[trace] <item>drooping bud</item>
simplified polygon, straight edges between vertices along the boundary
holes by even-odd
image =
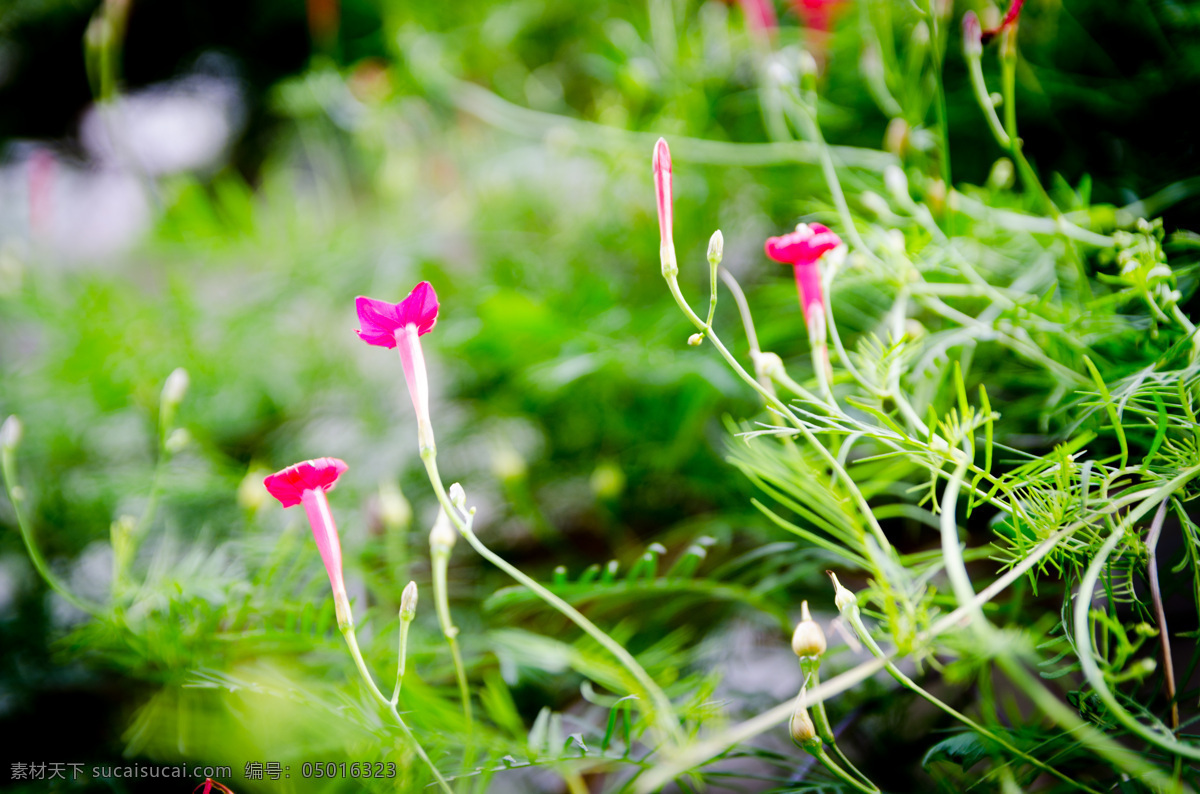
[[[448,490],[448,495],[451,503],[461,511],[466,511],[466,500],[465,491],[460,483],[456,482],[451,484]]]
[[[962,20],[962,34],[964,55],[969,58],[978,58],[982,52],[982,28],[978,17],[973,10],[968,10]]]
[[[853,608],[857,609],[857,599],[854,593],[840,583],[836,575],[833,571],[826,571],[830,577],[835,590],[835,604],[841,613]]]
[[[827,643],[824,633],[819,624],[811,618],[807,601],[803,601],[801,607],[801,620],[796,627],[792,639],[792,648],[795,654],[800,657],[819,657],[826,651]]]
[[[445,510],[439,507],[438,515],[429,536],[431,553],[436,554],[448,554],[455,544],[457,537],[455,530]]]
[[[817,735],[816,728],[806,709],[800,704],[801,700],[799,698],[789,723],[789,731],[793,742],[802,748],[808,750],[820,745],[821,741]]]
[[[669,148],[665,138],[659,138],[655,145],[652,162],[658,216],[660,231],[660,259],[663,277],[674,277],[678,272],[673,240],[673,202],[672,163]]]
[[[23,436],[23,426],[19,419],[16,415],[10,415],[0,427],[0,450],[10,453],[15,451],[19,445]]]
[[[702,343],[704,338],[704,334],[698,332],[689,336],[687,343],[690,346],[698,346]]]
[[[721,263],[723,256],[723,233],[718,229],[712,235],[709,242],[707,254],[708,261],[712,267],[716,267]]]
[[[410,581],[403,590],[400,605],[399,616],[402,621],[410,621],[414,619],[418,601],[418,589],[415,581]]]

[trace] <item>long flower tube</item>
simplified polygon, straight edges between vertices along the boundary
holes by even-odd
[[[452,794],[450,787],[397,710],[395,703],[382,693],[366,665],[357,642],[351,610],[344,583],[340,543],[337,530],[325,494],[334,487],[338,478],[349,467],[339,459],[326,457],[300,462],[269,476],[263,481],[266,488],[285,508],[303,504],[331,583],[339,627],[358,670],[374,699],[388,710],[406,737],[413,743],[418,755],[427,766],[442,789],[448,794]]]
[[[265,478],[264,485],[269,493],[278,500],[284,508],[302,504],[305,511],[331,585],[339,628],[353,627],[353,619],[343,577],[341,548],[339,536],[325,493],[333,489],[337,480],[349,467],[340,459],[325,457],[294,464]]]
[[[526,587],[582,629],[617,658],[631,674],[649,697],[659,731],[671,744],[682,745],[684,739],[669,698],[632,655],[621,645],[572,606],[486,547],[473,532],[469,522],[469,514],[450,499],[442,482],[436,461],[436,453],[428,411],[427,379],[423,356],[415,355],[406,360],[403,345],[400,355],[418,419],[421,456],[438,500],[456,529],[480,555]],[[439,306],[431,285],[423,281],[399,305],[362,297],[356,302],[362,327],[357,334],[368,344],[389,348],[396,347],[403,330],[405,338],[412,341],[435,326]],[[667,231],[662,251],[670,251],[673,265],[674,247]],[[670,188],[669,157],[667,152],[665,188],[668,196]],[[668,266],[664,259],[664,273]],[[419,352],[419,342],[414,347]]]

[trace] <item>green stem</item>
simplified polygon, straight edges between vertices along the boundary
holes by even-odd
[[[430,450],[423,454],[426,469],[437,498],[458,530],[477,553],[533,592],[545,602],[569,619],[616,657],[636,679],[651,700],[659,730],[676,745],[683,745],[683,735],[674,716],[674,708],[665,693],[627,650],[572,606],[486,547],[476,536],[470,526],[463,521],[445,491],[436,462],[436,455]]]
[[[1110,535],[1090,563],[1081,582],[1074,606],[1075,644],[1084,676],[1114,717],[1133,733],[1168,752],[1194,760],[1200,760],[1200,749],[1181,742],[1169,733],[1163,734],[1148,728],[1139,721],[1122,705],[1109,688],[1096,660],[1089,614],[1096,585],[1108,557],[1137,519],[1132,511]],[[1189,470],[1193,476],[1200,471],[1200,466]],[[1169,498],[1170,491],[1162,499]]]
[[[879,789],[873,786],[869,786],[860,781],[845,770],[826,752],[823,746],[819,746],[812,754],[832,773],[851,786],[865,794],[878,794]]]
[[[749,374],[723,344],[714,332],[709,328],[709,340],[739,377],[762,396],[768,405],[791,422],[807,443],[813,446],[840,479],[844,481],[868,525],[882,549],[890,549],[891,545],[874,516],[865,497],[836,458],[775,394],[763,387],[754,377]],[[688,305],[681,293],[676,275],[671,274],[666,276],[668,287],[680,308],[699,330],[705,330],[705,324]]]
[[[451,652],[465,721],[467,726],[466,747],[464,766],[469,769],[473,754],[474,722],[469,687],[462,658],[457,640],[458,628],[453,624],[449,608],[447,574],[449,550],[433,550],[431,554],[433,587],[436,611],[441,628]]]
[[[375,683],[366,665],[359,648],[353,626],[349,625],[342,629],[342,633],[360,675],[374,698],[388,710],[406,738],[411,741],[418,755],[431,771],[438,784],[446,794],[455,794],[447,782],[403,719],[392,702],[386,698]]]
[[[411,620],[402,618],[400,622],[398,651],[397,674],[393,694],[390,700],[393,708],[398,702],[401,691],[403,679],[406,669],[407,641]]]
[[[6,492],[12,506],[25,547],[32,563],[40,576],[52,590],[73,606],[94,617],[100,617],[103,611],[102,607],[85,600],[70,591],[50,568],[41,553],[34,540],[32,527],[23,510],[25,492],[17,483],[17,474],[15,456],[15,450],[10,447],[4,447],[0,452],[0,472],[3,476]]]

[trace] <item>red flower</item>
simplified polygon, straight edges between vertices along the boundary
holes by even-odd
[[[428,407],[428,381],[425,363],[419,337],[432,329],[436,323],[439,305],[435,291],[429,282],[421,282],[397,305],[360,296],[356,300],[356,308],[362,328],[356,332],[368,344],[390,348],[398,347],[405,378],[417,417],[419,445],[422,453],[432,452],[435,448]]]
[[[826,32],[830,31],[833,8],[842,2],[842,0],[793,0],[792,5],[797,15],[804,23],[806,27],[815,30]]]
[[[348,467],[342,460],[327,457],[302,462],[284,469],[265,478],[264,484],[270,494],[280,501],[285,508],[299,504],[303,505],[331,584],[339,626],[345,628],[353,623],[344,583],[339,535],[325,493],[334,487],[337,479]]]
[[[1010,27],[1015,26],[1025,0],[1013,0],[1013,1],[1000,24],[995,28],[983,31],[981,38],[983,44],[987,44],[994,37]]]
[[[356,299],[356,308],[362,328],[356,332],[368,344],[392,348],[396,347],[398,333],[411,324],[416,326],[418,335],[422,335],[432,330],[437,320],[439,305],[435,291],[429,282],[423,280],[400,303],[394,304],[361,296]]]
[[[652,160],[652,168],[655,188],[658,218],[660,230],[660,254],[664,275],[675,267],[675,260],[673,240],[673,199],[672,166],[670,151],[665,138],[659,138],[655,145]]]
[[[284,508],[301,504],[303,491],[319,489],[327,491],[332,489],[340,475],[349,467],[340,459],[324,457],[299,463],[282,470],[265,478],[264,484],[270,494],[280,501]]]
[[[824,302],[817,262],[825,253],[841,245],[841,239],[823,224],[800,224],[795,231],[783,236],[769,238],[765,244],[765,251],[768,257],[780,263],[793,265],[802,310],[807,323],[813,306],[822,311]]]

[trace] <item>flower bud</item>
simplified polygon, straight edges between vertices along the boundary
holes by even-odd
[[[909,205],[912,201],[907,177],[901,167],[890,165],[885,168],[884,175],[885,185],[896,201],[902,205]]]
[[[909,145],[909,126],[905,120],[897,116],[890,121],[886,129],[884,139],[884,150],[898,157],[902,157]]]
[[[968,10],[962,19],[962,33],[964,54],[969,58],[978,58],[982,52],[982,28],[978,17],[973,10]]]
[[[378,491],[379,499],[380,517],[385,527],[391,531],[402,531],[407,529],[412,519],[412,507],[398,486],[392,480],[382,480]]]
[[[401,600],[399,615],[401,621],[410,621],[414,619],[416,611],[418,599],[418,589],[415,581],[410,581],[403,590]]]
[[[702,343],[704,338],[704,334],[698,332],[689,336],[687,343],[690,346],[698,346]]]
[[[257,511],[269,497],[269,493],[263,484],[264,471],[256,466],[252,466],[239,484],[237,492],[237,501],[240,507],[249,511]]]
[[[429,537],[431,553],[436,554],[448,554],[453,547],[457,538],[455,530],[445,510],[440,508]]]
[[[721,263],[723,256],[723,233],[718,229],[711,235],[708,247],[707,256],[709,262],[714,268]]]
[[[796,627],[792,639],[792,648],[795,654],[800,657],[820,657],[826,650],[827,644],[825,635],[819,624],[811,618],[807,602],[803,600],[801,608],[801,620]]]
[[[187,371],[183,368],[177,368],[170,373],[163,386],[161,397],[163,404],[178,406],[184,398],[189,387],[190,379]]]
[[[831,571],[826,571],[832,581],[835,591],[835,604],[841,613],[853,608],[857,608],[857,600],[855,594],[840,583],[835,573]]]
[[[806,709],[798,703],[789,722],[790,735],[794,743],[807,750],[820,744],[821,740],[817,737],[816,728]]]
[[[466,507],[466,500],[465,491],[459,483],[456,482],[451,484],[448,490],[448,495],[452,504],[460,510],[465,511]]]
[[[19,419],[16,415],[10,415],[0,427],[0,450],[11,453],[16,450],[20,443],[23,435],[23,426]]]
[[[178,453],[185,449],[190,443],[192,438],[189,432],[185,429],[181,428],[177,428],[169,435],[164,444],[164,448],[168,453],[173,455]]]

